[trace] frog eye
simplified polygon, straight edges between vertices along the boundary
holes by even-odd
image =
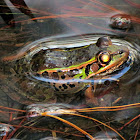
[[[98,55],[98,59],[97,57],[99,63],[102,65],[107,65],[111,60],[111,56],[109,52],[103,51],[104,52],[100,52]]]
[[[106,36],[102,36],[104,37],[101,37],[97,40],[96,45],[97,46],[101,48],[103,48],[107,46],[112,45],[112,43],[110,37]]]

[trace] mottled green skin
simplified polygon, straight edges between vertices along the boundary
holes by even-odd
[[[77,48],[56,49],[54,49],[42,50],[35,55],[33,57],[31,61],[33,65],[33,70],[38,71],[39,71],[39,67],[41,67],[40,71],[43,67],[46,68],[50,69],[57,68],[62,68],[71,66],[80,64],[81,63],[85,62],[89,60],[95,56],[101,49],[96,46],[95,44],[92,44],[90,45]],[[41,60],[40,58],[41,56]]]

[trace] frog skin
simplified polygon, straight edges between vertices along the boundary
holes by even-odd
[[[16,88],[6,91],[5,91],[11,98],[21,103],[28,104],[38,102],[42,102],[54,101],[55,103],[54,95],[61,94],[75,94],[80,91],[84,91],[86,96],[87,102],[91,102],[97,104],[95,100],[95,92],[97,81],[104,79],[110,79],[112,73],[119,71],[123,69],[121,66],[128,63],[129,57],[129,50],[127,46],[113,44],[108,36],[104,36],[97,39],[95,43],[86,44],[86,37],[84,41],[80,39],[76,43],[76,38],[66,38],[67,40],[58,39],[56,44],[52,41],[49,45],[49,41],[44,42],[40,41],[40,43],[33,45],[36,47],[29,47],[25,52],[21,51],[16,55],[4,57],[1,62],[4,64],[3,72],[5,75],[3,81],[5,81],[7,85],[10,85],[12,87],[16,85]],[[78,46],[74,45],[82,42],[83,42],[87,45]],[[51,44],[53,47],[47,47]],[[32,44],[28,46],[33,46]]]

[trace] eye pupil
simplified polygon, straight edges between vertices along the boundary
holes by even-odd
[[[103,54],[101,57],[102,61],[104,62],[108,62],[110,58],[107,54]]]

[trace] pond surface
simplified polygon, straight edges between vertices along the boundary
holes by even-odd
[[[136,140],[140,139],[140,2],[137,0],[119,0],[117,1],[111,0],[39,0],[41,1],[21,0],[17,1],[13,0],[0,0],[0,7],[0,71],[0,140],[10,139],[33,140],[65,140],[108,139],[106,140],[117,139]]]

